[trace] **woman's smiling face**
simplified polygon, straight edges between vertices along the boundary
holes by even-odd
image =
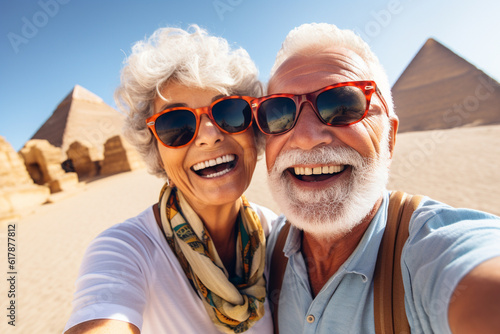
[[[233,135],[222,132],[214,124],[205,113],[200,119],[199,130],[194,141],[185,147],[177,148],[168,148],[157,142],[164,169],[172,182],[184,195],[195,211],[211,205],[221,205],[233,203],[242,195],[249,185],[255,168],[257,155],[254,134],[252,127],[240,134]],[[217,91],[197,88],[192,88],[173,82],[164,86],[161,92],[166,101],[159,97],[154,98],[155,114],[173,106],[183,106],[191,108],[196,108],[208,106],[215,100],[223,96]]]

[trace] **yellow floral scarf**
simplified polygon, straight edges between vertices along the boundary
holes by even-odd
[[[190,206],[181,192],[165,185],[160,193],[160,210],[161,222],[168,242],[181,264],[188,279],[202,300],[210,317],[218,329],[225,333],[240,333],[247,330],[264,315],[264,303],[266,295],[264,274],[265,258],[265,236],[258,216],[253,210],[244,196],[241,197],[242,204],[239,216],[238,237],[236,247],[236,277],[228,278],[228,274],[202,221]]]

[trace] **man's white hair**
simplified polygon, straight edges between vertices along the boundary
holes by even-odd
[[[313,23],[309,24],[304,24],[290,31],[282,45],[278,53],[270,74],[271,78],[283,62],[292,56],[297,55],[308,55],[311,50],[320,50],[335,47],[346,48],[356,53],[366,64],[370,73],[375,81],[388,105],[390,115],[394,115],[393,101],[387,74],[376,56],[365,41],[352,30],[343,30],[332,24],[322,23]]]
[[[161,28],[155,31],[150,38],[138,42],[133,46],[131,55],[125,61],[125,65],[121,73],[121,83],[115,94],[115,100],[120,109],[127,114],[125,122],[124,134],[129,142],[134,145],[145,161],[150,173],[166,178],[167,176],[162,166],[156,140],[147,127],[145,120],[154,114],[154,100],[157,96],[161,96],[160,91],[167,83],[174,82],[190,87],[215,90],[225,95],[246,95],[258,97],[262,95],[262,85],[258,78],[258,70],[246,51],[242,48],[232,49],[224,38],[209,36],[207,32],[196,25],[192,25],[186,30],[175,28]],[[262,136],[255,126],[257,149],[260,154],[263,150],[264,140]]]

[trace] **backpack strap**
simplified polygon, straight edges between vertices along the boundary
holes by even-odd
[[[278,307],[282,283],[288,261],[288,259],[284,254],[283,250],[288,234],[290,228],[290,224],[287,220],[285,224],[282,228],[278,235],[272,256],[269,273],[268,298],[273,317],[274,327],[274,333],[279,334],[278,317]]]
[[[377,334],[388,333],[410,333],[410,329],[405,310],[404,295],[404,288],[401,269],[401,256],[402,250],[409,235],[409,222],[413,213],[417,208],[423,197],[419,195],[411,195],[398,191],[393,191],[390,196],[386,228],[380,246],[374,276],[374,308],[375,330]]]

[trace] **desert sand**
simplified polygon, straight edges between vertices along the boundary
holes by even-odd
[[[3,314],[0,323],[0,333],[61,333],[71,311],[71,301],[80,262],[87,245],[99,233],[110,226],[137,214],[156,202],[163,181],[150,175],[143,169],[83,183],[77,190],[52,195],[52,203],[40,206],[15,223],[16,229],[16,318],[15,327],[7,325],[7,271],[7,223],[0,225],[1,265],[5,274],[1,284],[1,307]],[[500,195],[500,125],[447,130],[406,133],[398,136],[389,189],[400,189],[408,192],[425,194],[458,207],[470,207],[500,214],[498,202]],[[266,182],[265,164],[262,159],[258,164],[252,183],[246,193],[250,201],[267,206],[279,213],[279,208],[271,197]]]

